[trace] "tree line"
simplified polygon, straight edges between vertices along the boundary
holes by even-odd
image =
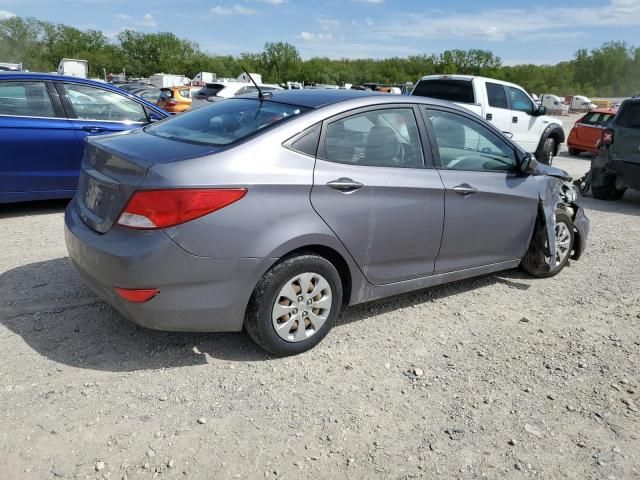
[[[118,73],[125,70],[128,76],[144,77],[161,72],[187,75],[191,78],[199,71],[215,72],[219,77],[238,77],[243,67],[262,74],[264,81],[274,83],[297,81],[313,84],[362,84],[368,82],[398,84],[415,81],[425,74],[468,74],[488,76],[520,84],[532,93],[552,93],[562,95],[581,94],[589,96],[625,96],[640,94],[640,48],[612,40],[593,50],[581,49],[576,52],[573,59],[553,65],[527,65],[505,66],[500,58],[489,51],[476,49],[466,50],[448,50],[438,54],[428,54],[380,59],[334,59],[319,57],[302,60],[296,46],[282,42],[267,42],[262,52],[241,54],[237,56],[212,54],[203,51],[196,42],[179,38],[171,32],[146,33],[130,30],[121,31],[113,40],[98,30],[85,30],[32,18],[13,17],[0,20],[0,62],[22,62],[23,68],[33,71],[55,71],[61,58],[81,58],[89,61],[91,76],[102,77],[104,71]]]

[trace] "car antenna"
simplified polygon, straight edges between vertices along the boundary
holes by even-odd
[[[272,97],[272,93],[270,92],[263,92],[247,70],[246,70],[243,65],[242,68],[245,73],[257,89],[259,94],[258,93],[258,97],[261,101]]]

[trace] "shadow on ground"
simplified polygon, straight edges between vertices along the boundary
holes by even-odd
[[[39,201],[4,204],[0,205],[0,219],[11,218],[16,217],[54,213],[60,213],[64,211],[69,201],[67,198],[62,200],[55,200]]]
[[[51,361],[79,368],[109,371],[131,371],[181,367],[208,363],[206,356],[227,361],[262,361],[273,358],[255,345],[245,333],[215,334],[159,332],[139,327],[123,318],[119,313],[93,295],[76,276],[66,258],[30,264],[0,274],[0,321],[12,334],[20,336],[28,346]],[[501,274],[476,278],[348,308],[344,310],[336,328],[350,328],[349,324],[369,318],[374,310],[376,315],[499,283],[518,290],[526,290],[530,286],[521,280],[530,278],[517,271],[508,271]]]

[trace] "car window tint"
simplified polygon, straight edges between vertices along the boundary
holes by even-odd
[[[508,109],[508,106],[506,94],[504,87],[502,85],[491,83],[487,83],[486,86],[489,105],[496,108]]]
[[[600,125],[606,126],[607,125],[610,123],[614,116],[613,114],[603,114],[603,115],[600,121]]]
[[[413,108],[395,108],[365,112],[338,120],[328,125],[325,138],[325,158],[330,161],[349,164],[386,167],[418,168],[424,165],[420,138]]]
[[[267,102],[254,99],[231,98],[224,101],[212,103],[211,105],[194,110],[186,115],[179,115],[167,120],[145,128],[146,133],[173,140],[204,145],[227,145],[252,135],[261,130],[265,130],[273,126],[303,113],[307,108],[273,102]]]
[[[64,86],[69,100],[75,111],[77,118],[81,119],[103,121],[132,122],[147,122],[147,117],[144,109],[142,105],[120,94],[103,89],[84,85],[72,84],[65,83]]]
[[[622,127],[627,128],[640,128],[640,102],[629,102],[623,104],[616,120],[616,124]]]
[[[471,80],[435,79],[421,81],[417,84],[412,94],[415,95],[463,103],[475,103],[475,98],[473,86]]]
[[[44,82],[0,82],[0,115],[43,117],[56,117],[46,86]]]
[[[484,126],[464,116],[447,112],[437,111],[429,111],[428,116],[435,134],[435,138],[442,168],[456,170],[487,171],[511,171],[516,167],[517,163],[514,149],[505,141],[496,134]]]
[[[508,91],[511,104],[511,110],[521,111],[529,114],[533,114],[533,103],[529,96],[521,90],[513,87],[506,87]]]
[[[306,130],[292,143],[290,147],[293,150],[303,154],[315,157],[316,156],[320,135],[320,126],[319,124]]]

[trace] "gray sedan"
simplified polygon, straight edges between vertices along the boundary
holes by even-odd
[[[571,258],[578,259],[584,250],[589,223],[564,172],[540,164],[483,119],[449,103],[426,98],[391,96],[355,91],[303,90],[233,98],[124,134],[89,138],[86,145],[78,193],[66,210],[66,241],[72,264],[93,290],[128,318],[145,327],[164,330],[221,332],[246,330],[260,346],[278,355],[297,354],[315,346],[331,330],[342,307],[479,275],[522,266],[530,274],[541,277],[556,275]]]

